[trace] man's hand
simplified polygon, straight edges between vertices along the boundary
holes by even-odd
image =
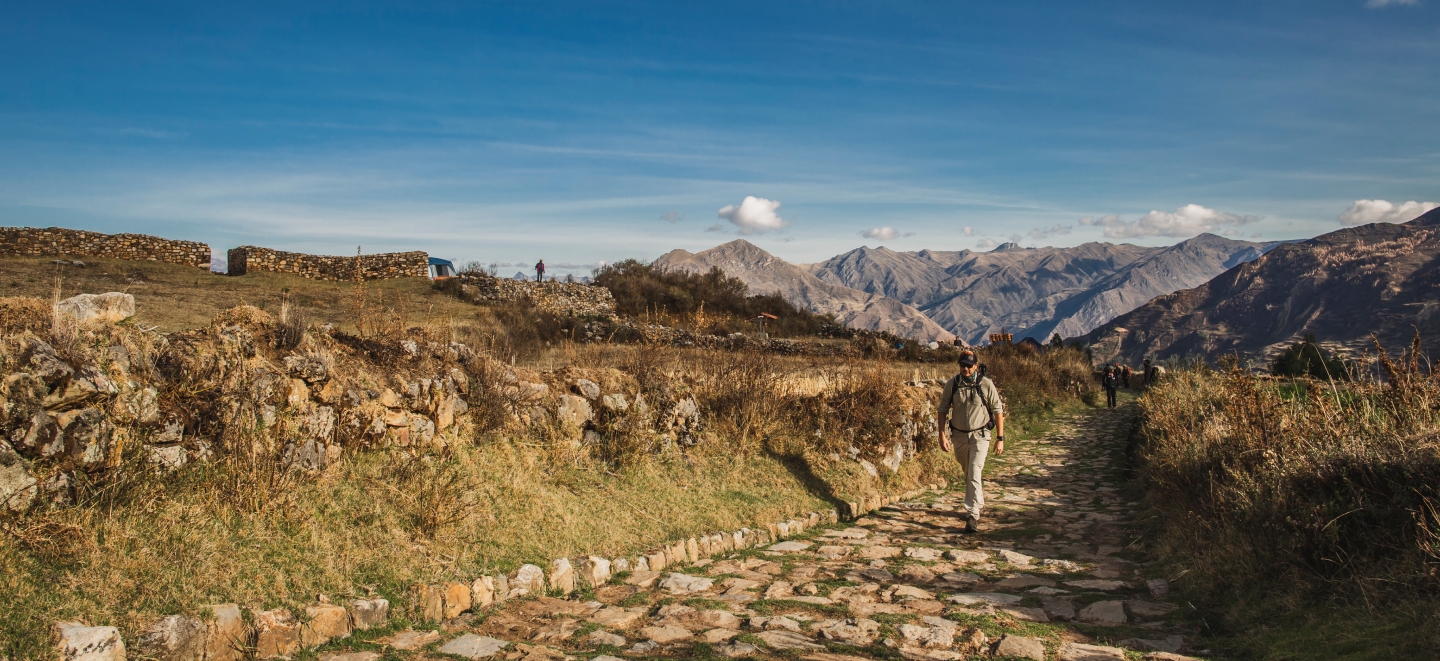
[[[1005,444],[1003,440],[997,440],[995,447],[996,454],[998,455],[1004,453]]]
[[[940,446],[944,452],[951,452],[953,447],[948,437],[943,428],[938,433],[939,436]]]

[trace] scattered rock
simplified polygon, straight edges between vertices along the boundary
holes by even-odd
[[[759,653],[759,648],[752,644],[743,642],[736,641],[727,644],[715,646],[713,649],[718,653],[729,658],[735,658],[748,657]]]
[[[1022,600],[1021,596],[999,593],[962,593],[950,596],[950,602],[961,605],[982,605],[1011,606],[1018,605]]]
[[[800,624],[796,621],[787,617],[781,616],[762,616],[760,617],[753,617],[748,621],[748,625],[752,628],[765,631],[782,630],[797,632],[801,630]]]
[[[873,620],[862,618],[851,618],[833,623],[820,629],[820,635],[829,640],[833,640],[844,644],[862,647],[870,645],[879,634],[880,624]]]
[[[1107,626],[1113,626],[1125,624],[1128,620],[1123,606],[1123,602],[1117,600],[1113,601],[1101,601],[1090,604],[1081,610],[1078,615],[1078,621]]]
[[[587,644],[599,646],[604,645],[615,647],[622,647],[628,642],[624,637],[608,632],[601,630],[590,632],[584,639]]]
[[[1039,639],[1012,635],[1005,635],[999,641],[993,650],[995,656],[1013,657],[1029,659],[1036,661],[1045,661],[1045,646]]]
[[[805,551],[811,547],[811,544],[798,541],[787,541],[768,546],[769,550],[789,553]]]
[[[577,392],[584,396],[587,400],[596,400],[600,398],[601,392],[599,385],[587,379],[578,379],[575,384]]]
[[[56,312],[83,326],[92,323],[115,323],[133,317],[136,311],[134,295],[115,291],[102,294],[80,294],[59,302],[56,306]]]
[[[917,560],[926,562],[939,560],[943,554],[940,551],[932,548],[922,547],[906,547],[904,550],[904,556]]]
[[[703,642],[714,644],[722,643],[730,640],[739,635],[739,631],[733,629],[717,628],[704,632],[700,637]]]
[[[1147,588],[1153,598],[1158,600],[1163,599],[1169,594],[1169,587],[1168,582],[1164,579],[1151,579],[1146,581]]]
[[[101,626],[91,627],[79,622],[66,622],[54,625],[53,630],[58,654],[63,661],[125,661],[126,653],[124,644],[116,627]]]
[[[765,642],[768,647],[777,650],[789,650],[793,649],[804,650],[821,650],[825,648],[821,645],[817,644],[802,634],[794,631],[782,630],[770,630],[759,633],[755,636]]]
[[[638,623],[643,617],[641,613],[626,610],[622,608],[612,606],[600,610],[589,616],[589,621],[608,627],[616,629],[626,629]]]
[[[388,623],[389,601],[383,598],[371,598],[373,599],[355,600],[351,602],[351,628],[355,630],[364,630],[378,626],[382,626]]]
[[[639,630],[639,635],[646,639],[662,645],[691,638],[692,634],[689,630],[673,625],[666,625],[664,626],[658,626],[644,627]]]
[[[1179,607],[1172,604],[1160,602],[1154,602],[1139,600],[1128,600],[1124,603],[1131,613],[1136,616],[1143,619],[1155,619],[1163,617]],[[1162,651],[1176,651],[1174,650],[1159,650]]]
[[[674,595],[681,595],[704,591],[710,589],[713,585],[713,579],[686,575],[681,573],[671,573],[665,580],[660,583],[659,587],[667,590]]]
[[[438,652],[460,656],[470,659],[478,659],[492,657],[510,644],[506,641],[470,633],[467,633],[437,648]]]
[[[1070,642],[1066,642],[1060,647],[1057,657],[1057,661],[1124,661],[1126,656],[1121,648],[1099,646]]]
[[[376,641],[395,649],[405,651],[414,650],[442,639],[438,631],[424,631],[404,630],[386,638],[382,638]]]

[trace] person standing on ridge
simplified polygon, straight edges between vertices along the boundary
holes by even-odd
[[[1130,366],[1126,365],[1121,368],[1122,383],[1124,388],[1129,389],[1131,388],[1130,380],[1132,373]]]
[[[1151,362],[1150,358],[1145,358],[1143,362],[1142,385],[1149,385],[1150,380]]]
[[[535,266],[536,276],[536,282],[543,282],[544,275],[545,271],[545,265],[542,259],[537,262]]]
[[[982,475],[991,440],[990,429],[995,428],[996,454],[1004,454],[1004,403],[993,381],[984,374],[984,367],[979,365],[974,351],[963,351],[959,359],[959,373],[945,384],[937,416],[940,447],[947,452],[954,451],[957,459],[963,466],[965,475],[965,508],[968,516],[965,533],[976,533],[978,524],[984,504]],[[951,443],[951,432],[956,433],[955,444]]]
[[[1117,389],[1119,385],[1119,378],[1115,366],[1107,366],[1102,381],[1102,385],[1106,393],[1107,403],[1107,408],[1115,408],[1117,404]]]

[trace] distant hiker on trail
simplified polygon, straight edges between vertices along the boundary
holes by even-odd
[[[966,350],[959,357],[960,372],[945,384],[939,408],[938,431],[941,448],[947,452],[953,450],[965,473],[965,508],[968,515],[965,532],[976,533],[984,502],[982,475],[990,443],[990,428],[995,428],[996,454],[1004,454],[1004,403],[993,381],[984,374],[984,367],[979,365],[975,352]],[[958,435],[952,445],[950,431]]]
[[[1106,392],[1107,404],[1107,408],[1116,408],[1117,390],[1119,383],[1119,379],[1115,366],[1107,366],[1102,381],[1102,385]]]
[[[535,266],[536,276],[536,282],[543,282],[545,271],[545,265],[542,259],[537,262]]]
[[[1151,379],[1151,361],[1148,357],[1143,360],[1143,370],[1142,377],[1144,385],[1148,385]]]
[[[1126,365],[1121,369],[1122,383],[1123,387],[1127,389],[1131,388],[1130,380],[1132,373],[1130,366]]]

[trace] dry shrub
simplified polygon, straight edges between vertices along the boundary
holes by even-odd
[[[30,331],[38,334],[48,331],[52,322],[52,303],[39,298],[27,297],[0,297],[0,334],[9,335]]]
[[[1311,380],[1279,381],[1234,371],[1195,370],[1176,373],[1151,388],[1140,400],[1143,421],[1137,449],[1140,480],[1160,514],[1158,554],[1190,570],[1185,581],[1196,595],[1205,594],[1213,606],[1236,605],[1275,587],[1325,599],[1357,600],[1372,606],[1398,594],[1407,598],[1440,592],[1436,505],[1440,503],[1440,376],[1423,370],[1418,341],[1397,364],[1380,352],[1379,366],[1389,377],[1344,384]]]

